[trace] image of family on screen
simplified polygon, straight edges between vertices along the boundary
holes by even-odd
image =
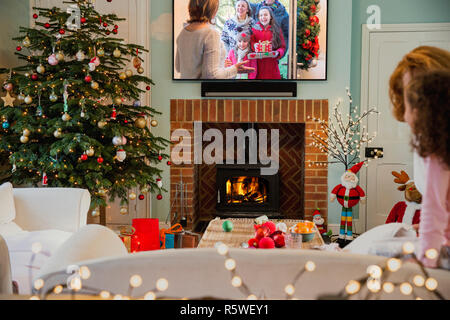
[[[275,80],[287,78],[287,60],[289,32],[289,14],[287,8],[282,2],[289,3],[288,0],[281,1],[275,0],[189,0],[188,8],[189,18],[176,39],[175,69],[180,75],[180,79],[260,79]],[[224,4],[233,11],[227,13]]]

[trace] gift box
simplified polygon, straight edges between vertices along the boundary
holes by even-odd
[[[131,239],[135,232],[135,229],[132,227],[125,227],[125,226],[120,228],[118,236],[122,241],[124,244],[128,252],[131,252]]]
[[[196,248],[200,240],[201,236],[202,235],[192,232],[188,231],[184,231],[181,233],[175,234],[175,248]]]
[[[178,247],[174,244],[176,244],[176,235],[182,233],[183,231],[181,224],[176,224],[169,228],[168,229],[164,228],[160,230],[160,239],[161,249],[172,249]]]
[[[259,53],[262,52],[271,52],[272,50],[272,45],[271,41],[267,40],[263,41],[260,40],[259,42],[254,44],[254,48],[255,52]]]
[[[130,247],[131,252],[145,251],[156,250],[160,249],[159,228],[159,220],[156,218],[141,218],[137,219],[132,219],[132,226],[135,230],[134,234],[131,236],[131,240]]]

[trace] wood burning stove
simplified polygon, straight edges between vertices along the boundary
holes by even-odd
[[[264,214],[270,217],[276,217],[280,216],[279,209],[279,174],[269,175],[261,175],[261,171],[262,165],[243,164],[245,165],[216,165],[217,202],[216,209],[216,215],[222,217],[255,217]]]

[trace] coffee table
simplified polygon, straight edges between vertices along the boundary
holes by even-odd
[[[198,248],[213,248],[217,242],[221,242],[230,247],[236,248],[240,248],[243,242],[247,243],[249,239],[253,238],[255,233],[254,226],[254,219],[238,218],[234,218],[224,219],[216,218],[210,222],[201,239],[198,245]],[[314,226],[315,230],[315,236],[312,241],[302,243],[302,249],[311,249],[317,246],[321,246],[325,244],[316,226]],[[270,219],[273,223],[284,222],[288,228],[300,222],[302,220],[286,219],[274,220]],[[226,232],[222,229],[222,225],[225,220],[230,220],[233,224],[233,230],[230,232]]]

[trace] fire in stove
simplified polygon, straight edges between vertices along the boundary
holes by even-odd
[[[261,204],[266,203],[268,199],[267,190],[267,186],[263,178],[258,177],[242,176],[237,177],[232,177],[226,181],[226,200],[228,204],[245,204],[243,203]]]

